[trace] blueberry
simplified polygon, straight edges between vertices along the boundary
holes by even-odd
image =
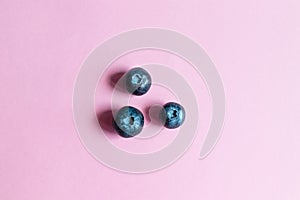
[[[126,88],[129,93],[140,96],[141,95],[145,94],[150,89],[152,81],[151,78],[150,74],[145,70],[139,67],[137,67],[128,71],[125,76],[126,84]]]
[[[114,117],[113,122],[113,126],[120,136],[127,138],[132,137],[140,133],[141,132],[144,125],[144,117],[142,113],[142,112],[135,108],[130,106],[126,106],[124,107],[123,107],[118,111]]]
[[[185,109],[179,104],[174,102],[170,102],[166,104],[165,104],[161,110],[160,113],[160,118],[162,122],[166,128],[173,129],[178,127],[182,125],[185,119]]]

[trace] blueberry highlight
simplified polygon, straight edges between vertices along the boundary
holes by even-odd
[[[144,124],[144,117],[141,111],[138,110],[138,109],[131,106],[127,106],[123,107],[118,111],[114,117],[113,122],[113,126],[119,135],[125,138],[128,138],[133,137],[137,135],[142,131]]]
[[[151,86],[152,82],[150,74],[145,70],[139,67],[137,67],[128,71],[125,76],[126,84],[126,88],[129,93],[139,96],[144,94],[147,93]]]
[[[179,104],[174,102],[170,102],[166,104],[165,104],[161,110],[159,116],[160,114],[160,119],[166,128],[170,129],[174,129],[177,128],[182,125],[185,119],[185,109]]]

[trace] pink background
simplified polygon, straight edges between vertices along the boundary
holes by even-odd
[[[300,200],[300,194],[300,97],[299,92],[300,54],[300,3],[295,0],[281,1],[277,0],[249,1],[232,0],[224,1],[198,1],[194,0],[184,1],[159,0],[145,1],[91,1],[57,1],[17,1],[1,0],[0,5],[0,156],[0,199],[22,199],[26,200],[45,199],[144,199],[148,200],[161,199],[250,200],[256,199],[289,200]],[[74,128],[72,112],[72,94],[74,83],[82,62],[96,46],[111,36],[123,31],[146,26],[151,26],[172,29],[188,35],[205,49],[216,65],[224,84],[227,103],[225,124],[222,138],[210,156],[203,160],[197,160],[203,136],[199,135],[192,146],[182,158],[173,165],[165,169],[154,173],[139,175],[131,175],[115,171],[100,164],[88,154],[82,145]]]

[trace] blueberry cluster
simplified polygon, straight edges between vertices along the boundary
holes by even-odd
[[[119,135],[125,138],[134,137],[142,131],[144,124],[144,117],[141,111],[134,107],[130,106],[124,106],[117,112],[113,119],[112,123],[114,128]],[[129,93],[139,96],[143,95],[148,92],[151,86],[152,82],[150,74],[146,70],[139,67],[137,67],[130,70],[125,74],[125,78],[126,88]],[[169,102],[164,105],[160,112],[159,117],[164,126],[169,129],[173,129],[177,128],[182,125],[185,119],[185,109],[180,104],[173,102]]]

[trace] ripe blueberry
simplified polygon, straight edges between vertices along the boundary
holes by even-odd
[[[132,137],[140,133],[141,132],[144,125],[144,117],[141,111],[138,110],[138,109],[131,106],[127,106],[123,107],[118,111],[114,117],[113,122],[113,126],[114,128],[120,136],[127,138]]]
[[[150,74],[145,70],[139,67],[137,67],[128,71],[125,76],[126,86],[127,91],[132,94],[139,96],[144,94],[150,89],[152,81],[151,78]]]
[[[182,125],[185,119],[185,109],[179,104],[174,102],[170,102],[166,104],[165,104],[161,110],[160,113],[160,118],[165,127],[170,129],[174,129]]]

